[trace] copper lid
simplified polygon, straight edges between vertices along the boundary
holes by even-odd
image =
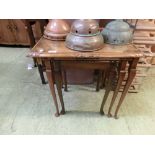
[[[49,20],[49,22],[46,27],[44,33],[44,37],[51,40],[65,40],[66,37],[70,30],[70,28],[68,24],[65,20],[59,19],[51,19],[53,20]]]
[[[95,34],[99,32],[99,25],[96,20],[92,19],[78,19],[80,20],[75,20],[72,25],[71,28],[71,33],[74,33],[74,35],[86,35],[90,34],[91,35]]]

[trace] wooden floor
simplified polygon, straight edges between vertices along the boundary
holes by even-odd
[[[42,85],[36,68],[29,70],[27,69],[27,65],[32,63],[32,60],[26,57],[26,53],[30,50],[26,48],[1,48],[0,49],[0,134],[155,134],[155,77],[151,76],[144,80],[144,82],[139,93],[135,94],[128,94],[121,109],[119,114],[120,118],[117,120],[100,115],[99,110],[102,98],[104,94],[104,89],[99,92],[95,92],[95,86],[91,85],[83,86],[69,86],[69,92],[63,92],[65,105],[67,112],[64,116],[57,118],[53,115],[55,110],[52,98],[50,94],[48,85]],[[150,75],[155,75],[155,69],[150,70]]]

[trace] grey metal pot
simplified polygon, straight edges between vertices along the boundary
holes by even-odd
[[[92,51],[101,49],[103,46],[103,37],[99,30],[99,26],[96,20],[90,19],[80,19],[73,22],[75,23],[72,24],[70,33],[67,35],[66,42],[66,46],[71,49],[79,51]]]
[[[130,27],[128,23],[127,23],[122,20],[116,20],[114,21],[113,21],[107,24],[105,28],[102,30],[102,34],[104,38],[105,43],[113,44],[118,45],[122,45],[127,44],[132,42],[133,36],[133,31]]]

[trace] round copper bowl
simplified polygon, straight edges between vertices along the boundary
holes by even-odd
[[[71,49],[79,51],[93,51],[101,49],[103,46],[103,38],[99,30],[99,26],[96,20],[90,19],[80,19],[82,20],[78,20],[74,21],[71,27],[71,32],[67,35],[66,42],[66,46]]]
[[[70,30],[70,28],[68,24],[65,20],[57,19],[52,19],[54,20],[49,20],[49,22],[46,27],[44,33],[44,37],[51,40],[65,40],[66,37]]]

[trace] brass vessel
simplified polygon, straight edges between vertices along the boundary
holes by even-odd
[[[79,51],[92,51],[101,49],[103,46],[103,38],[99,30],[99,26],[96,20],[90,19],[79,19],[74,21],[71,27],[71,31],[70,32],[67,36],[66,41],[66,46],[71,49]]]

